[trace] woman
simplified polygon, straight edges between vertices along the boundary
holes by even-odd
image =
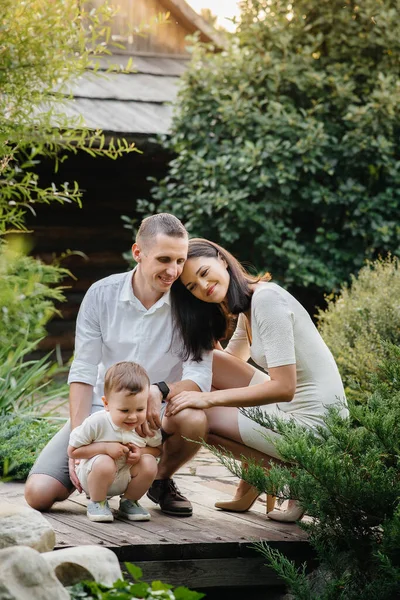
[[[191,356],[198,361],[202,350],[215,348],[227,328],[231,315],[239,315],[237,327],[226,349],[214,351],[213,392],[182,392],[168,403],[167,413],[173,415],[188,407],[206,409],[210,428],[210,440],[223,437],[223,445],[237,456],[262,457],[266,467],[272,459],[280,459],[274,443],[279,435],[258,425],[239,411],[239,407],[259,407],[267,414],[294,421],[300,425],[313,428],[324,424],[323,418],[329,405],[341,403],[341,416],[347,416],[344,388],[334,359],[303,306],[284,289],[269,280],[271,276],[251,277],[231,254],[215,243],[202,239],[191,239],[189,243],[188,257],[180,279],[171,289],[172,305],[179,331],[184,341],[183,358]],[[241,480],[232,502],[215,504],[220,508],[239,511],[248,510],[258,496],[258,491]],[[301,518],[302,512],[297,504],[290,500],[288,512],[272,511],[267,515],[273,519],[291,521]],[[253,368],[247,361],[250,356],[260,369]]]

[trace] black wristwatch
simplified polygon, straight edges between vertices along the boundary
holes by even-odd
[[[170,389],[167,384],[163,381],[159,382],[152,384],[155,385],[158,387],[162,394],[162,399],[165,400],[169,394],[170,393]]]

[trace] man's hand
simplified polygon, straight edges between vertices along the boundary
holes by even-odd
[[[212,392],[183,391],[178,394],[169,401],[165,413],[166,416],[172,416],[187,408],[204,409],[210,408],[212,405]]]
[[[136,464],[140,461],[141,455],[140,447],[139,449],[135,444],[131,443],[128,443],[127,446],[129,451],[127,455],[126,456],[126,460],[127,464],[132,465],[132,466]]]
[[[72,458],[69,458],[68,464],[69,466],[69,474],[71,481],[75,487],[78,491],[80,493],[83,491],[80,483],[78,478],[76,474],[76,464],[79,464],[79,460],[80,459],[76,460]]]
[[[128,455],[130,451],[127,445],[117,442],[105,442],[105,447],[107,455],[108,455],[115,460]]]
[[[162,396],[161,392],[157,386],[151,385],[149,389],[146,420],[143,424],[134,430],[142,437],[154,437],[154,431],[161,427],[160,410],[161,410]]]

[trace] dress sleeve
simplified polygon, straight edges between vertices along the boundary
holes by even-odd
[[[91,416],[85,419],[82,424],[75,428],[70,434],[69,443],[72,447],[77,448],[91,444],[95,440],[97,439],[97,429],[95,421],[91,417],[95,416],[91,414]]]
[[[75,352],[68,378],[68,383],[76,382],[85,383],[94,386],[96,383],[98,372],[98,366],[101,361],[102,353],[102,335],[101,331],[97,298],[98,290],[91,288],[88,291],[83,300],[78,314],[76,326],[75,345]]]
[[[293,325],[294,327],[294,315],[284,297],[280,295],[277,291],[269,289],[264,289],[257,292],[252,303],[252,310],[254,321],[251,328],[256,328],[266,360],[268,367],[277,367],[296,363],[294,336]]]
[[[244,314],[240,314],[238,320],[236,328],[226,348],[226,352],[241,359],[246,362],[250,356],[250,345],[247,333],[246,322],[246,318]]]

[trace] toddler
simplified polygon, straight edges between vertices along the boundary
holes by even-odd
[[[93,413],[71,432],[68,450],[69,457],[81,460],[76,471],[83,490],[90,496],[87,509],[87,516],[93,522],[111,522],[114,518],[106,498],[116,495],[121,495],[119,513],[127,519],[137,521],[145,521],[150,519],[150,513],[137,502],[152,484],[157,472],[156,456],[160,455],[160,448],[162,441],[160,429],[151,437],[142,438],[134,430],[146,421],[147,403],[150,383],[146,371],[139,365],[133,362],[119,362],[108,369],[105,376],[103,402],[106,410]]]

